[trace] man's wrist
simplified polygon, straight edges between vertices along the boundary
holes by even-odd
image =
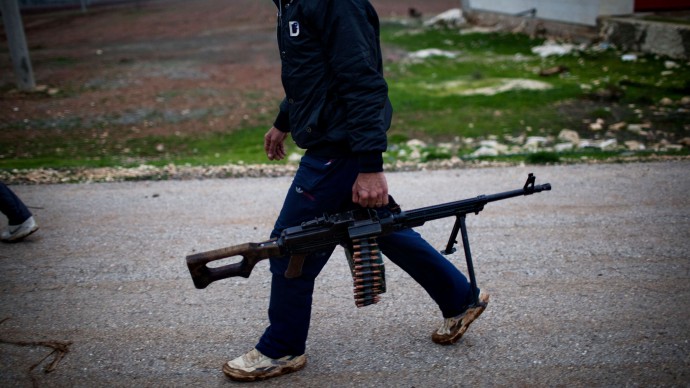
[[[280,111],[273,124],[273,126],[282,132],[290,132],[289,116],[286,112],[282,111]]]
[[[365,153],[361,153],[357,154],[360,173],[377,173],[383,171],[383,158],[381,152],[369,152]]]

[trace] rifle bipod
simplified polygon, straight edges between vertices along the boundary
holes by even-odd
[[[372,237],[353,240],[351,247],[344,247],[353,278],[353,287],[355,303],[357,307],[361,307],[377,303],[380,299],[379,294],[386,292],[385,277],[385,271],[383,262],[376,238]]]
[[[445,255],[449,255],[457,251],[454,245],[458,243],[456,239],[459,231],[461,235],[470,281],[473,302],[472,306],[477,305],[478,303],[479,294],[475,275],[473,265],[466,224],[466,214],[459,214],[457,217],[446,247],[446,248],[440,252]]]

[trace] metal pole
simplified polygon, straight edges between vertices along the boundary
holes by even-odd
[[[463,17],[469,22],[469,21],[471,17],[472,10],[471,5],[471,0],[460,0],[460,3]]]
[[[17,79],[18,89],[28,91],[35,89],[35,82],[27,45],[22,21],[17,0],[0,0],[0,12],[2,12],[3,21],[5,25],[5,29],[8,40],[8,44],[15,74]]]

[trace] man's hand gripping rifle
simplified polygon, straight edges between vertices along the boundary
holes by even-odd
[[[472,290],[476,293],[477,289],[465,220],[467,214],[473,213],[477,214],[490,202],[551,190],[551,184],[535,185],[535,176],[530,173],[524,187],[520,189],[411,210],[403,211],[392,200],[387,211],[377,211],[373,209],[360,208],[331,215],[326,215],[284,230],[279,238],[257,243],[250,243],[194,254],[185,258],[196,289],[203,289],[216,280],[237,276],[248,278],[255,265],[261,260],[289,256],[290,260],[285,276],[291,278],[300,276],[305,258],[308,254],[342,245],[345,249],[354,281],[355,302],[358,307],[376,303],[381,293],[385,292],[385,282],[383,262],[375,238],[408,228],[421,226],[428,221],[455,216],[456,221],[446,247],[440,252],[447,254],[455,253],[456,235],[461,234]],[[209,262],[236,256],[243,258],[239,262],[216,267],[208,267]],[[475,294],[474,301],[479,297]]]

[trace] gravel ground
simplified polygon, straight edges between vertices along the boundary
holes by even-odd
[[[520,188],[528,172],[535,172],[538,183],[551,182],[554,191],[490,204],[477,216],[467,217],[479,286],[493,295],[489,308],[457,345],[444,347],[433,344],[428,337],[442,319],[428,295],[394,264],[387,264],[388,291],[380,304],[356,309],[351,294],[351,279],[341,250],[337,251],[317,282],[306,370],[261,384],[265,386],[426,386],[690,386],[690,176],[690,161],[653,163],[469,169],[389,173],[391,192],[406,209]],[[269,277],[266,261],[259,264],[249,279],[218,281],[204,290],[195,290],[183,261],[187,254],[266,238],[291,178],[279,177],[16,186],[12,187],[33,209],[42,229],[22,243],[0,245],[2,295],[0,301],[0,380],[3,386],[93,387],[170,386],[222,386],[232,384],[220,372],[221,363],[250,349],[265,328]],[[435,246],[444,246],[452,225],[451,218],[430,223],[419,229]],[[55,356],[42,342],[70,342],[69,351],[51,373],[43,373]],[[465,269],[461,255],[450,259]]]

